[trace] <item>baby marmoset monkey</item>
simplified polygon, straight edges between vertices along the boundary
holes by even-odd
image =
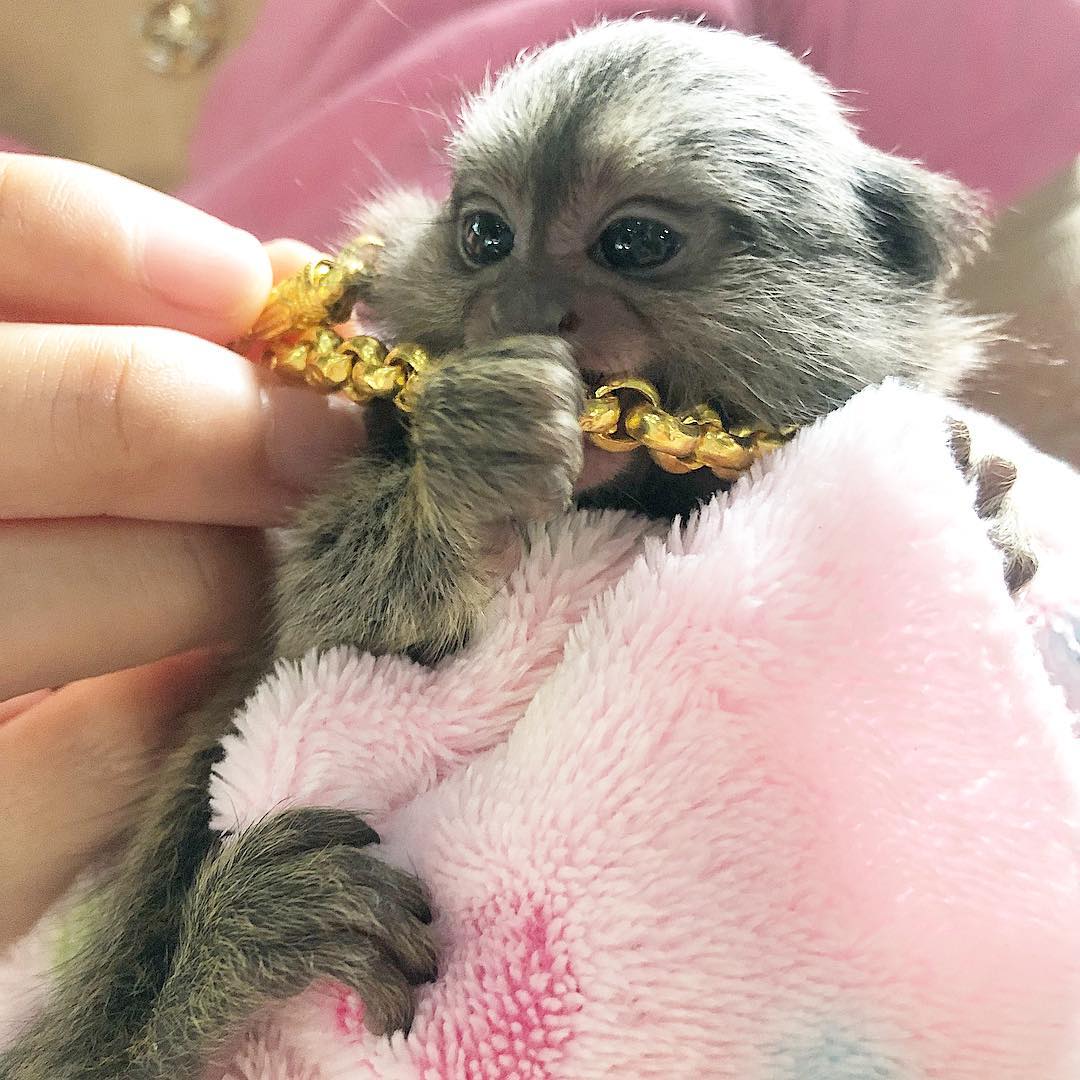
[[[648,376],[674,408],[709,402],[729,419],[800,424],[833,409],[865,385],[894,374],[945,392],[978,357],[977,332],[945,300],[944,282],[979,235],[977,204],[960,186],[862,144],[824,83],[791,56],[762,41],[692,25],[640,20],[602,25],[524,59],[469,103],[451,146],[454,187],[445,202],[399,193],[369,208],[357,224],[387,241],[368,305],[383,331],[448,356],[428,378],[404,438],[359,453],[302,512],[275,586],[273,627],[261,652],[199,716],[199,733],[166,770],[161,791],[114,880],[99,897],[100,922],[83,953],[64,969],[50,1002],[0,1065],[2,1080],[194,1077],[258,1009],[325,977],[345,981],[364,996],[373,1025],[389,1030],[408,1025],[413,986],[436,973],[423,889],[373,856],[374,834],[352,813],[317,809],[284,811],[225,843],[210,829],[206,786],[232,711],[276,659],[345,643],[376,653],[406,653],[427,664],[462,644],[514,556],[520,524],[551,517],[572,503],[623,506],[660,514],[683,512],[708,493],[701,477],[660,474],[643,455],[606,455],[584,446],[578,423],[586,386],[617,372]],[[1008,571],[1015,586],[1033,565],[1015,552]]]

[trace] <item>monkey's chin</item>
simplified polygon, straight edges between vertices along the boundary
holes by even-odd
[[[583,468],[575,487],[575,494],[579,495],[590,490],[607,486],[630,467],[629,457],[637,457],[637,450],[632,454],[621,454],[602,450],[586,441],[584,448],[584,461]]]

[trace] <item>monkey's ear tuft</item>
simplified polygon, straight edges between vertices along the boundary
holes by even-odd
[[[956,181],[931,172],[908,160],[872,151],[857,173],[854,186],[873,241],[880,255],[891,268],[922,283],[949,280],[985,245],[987,226],[985,205],[980,197]]]

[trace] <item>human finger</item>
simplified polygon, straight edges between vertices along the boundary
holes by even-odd
[[[5,867],[4,886],[0,891],[0,949],[23,933],[93,859],[127,832],[166,752],[180,743],[185,734],[181,715],[206,694],[220,661],[217,652],[198,650],[143,666],[75,683],[39,698],[0,726],[0,866]]]
[[[89,165],[40,156],[0,153],[0,307],[0,318],[7,321],[162,325],[183,330],[218,342],[228,341],[245,334],[260,310],[271,284],[269,257],[254,237],[162,193]]]
[[[0,701],[30,691],[141,664],[206,644],[250,640],[260,625],[268,561],[261,532],[210,526],[88,519],[69,521],[8,522],[0,528],[0,642]]]
[[[276,283],[299,270],[305,265],[323,257],[323,253],[303,242],[289,238],[278,238],[264,244],[264,249],[270,261],[274,282]]]
[[[159,328],[60,326],[0,324],[0,448],[5,466],[0,471],[0,518],[110,515],[161,520],[267,525],[280,522],[330,468],[364,441],[365,411],[341,399],[332,399],[263,375],[241,356],[190,335]]]

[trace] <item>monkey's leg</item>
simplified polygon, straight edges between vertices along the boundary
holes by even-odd
[[[335,978],[358,990],[365,1002],[371,1026],[379,1031],[407,1027],[413,1011],[411,985],[435,977],[435,957],[428,926],[430,917],[420,885],[362,850],[378,838],[354,813],[313,807],[274,814],[224,843],[202,864],[187,895],[167,978],[147,1022],[124,1051],[123,1076],[135,1080],[193,1077],[264,1006],[296,994],[318,979]],[[412,467],[401,462],[366,458],[351,464],[344,480],[303,516],[287,566],[283,568],[278,616],[282,652],[290,654],[348,639],[380,654],[410,650],[431,658],[459,641],[469,622],[468,611],[482,607],[480,580],[470,573],[471,556],[428,527],[417,500]]]
[[[201,869],[186,906],[179,947],[149,1024],[131,1048],[123,1073],[125,1080],[158,1080],[195,1077],[260,1008],[297,994],[318,979],[333,978],[357,989],[364,1000],[368,1024],[377,1033],[406,1027],[413,1011],[411,986],[435,977],[435,954],[426,926],[432,919],[421,886],[412,878],[389,867],[362,849],[379,838],[351,812],[304,808],[279,813],[247,830]]]
[[[530,337],[449,360],[431,380],[413,417],[413,455],[407,462],[368,454],[344,467],[333,489],[313,502],[301,517],[277,586],[278,651],[287,657],[345,642],[375,654],[406,653],[430,661],[463,643],[500,581],[499,553],[514,536],[513,523],[556,512],[567,503],[581,460],[581,435],[577,423],[583,390],[564,342]],[[311,808],[276,814],[242,833],[203,866],[187,898],[179,948],[150,1022],[131,1048],[124,1075],[139,1080],[190,1076],[225,1045],[259,1008],[297,993],[317,979],[334,978],[354,987],[364,999],[373,1029],[407,1028],[413,1011],[410,985],[435,976],[427,908],[419,885],[361,850],[376,838],[355,814]]]

